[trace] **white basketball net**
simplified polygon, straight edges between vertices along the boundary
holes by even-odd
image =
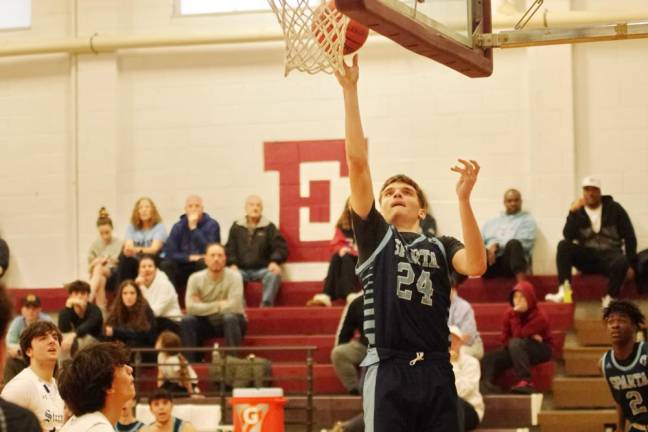
[[[282,27],[286,47],[285,66],[285,76],[294,69],[312,74],[323,72],[331,74],[336,70],[344,74],[343,61],[343,53],[346,31],[350,19],[335,9],[329,9],[324,1],[316,5],[312,4],[318,2],[311,0],[268,0]]]

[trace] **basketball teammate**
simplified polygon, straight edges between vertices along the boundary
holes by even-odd
[[[60,352],[60,345],[62,336],[57,326],[49,321],[36,321],[25,328],[20,337],[20,346],[30,366],[24,369],[10,381],[6,385],[2,391],[2,397],[6,400],[28,409],[36,415],[44,432],[60,431],[65,421],[64,406],[54,374]]]
[[[11,432],[15,431],[26,432],[42,432],[40,424],[35,415],[27,409],[7,401],[0,397],[0,432]],[[13,305],[13,301],[9,297],[4,286],[0,282],[0,373],[4,369],[7,348],[6,341],[6,332],[12,317]]]
[[[378,198],[379,212],[376,208],[368,160],[368,151],[361,123],[357,90],[359,70],[356,56],[352,66],[345,66],[345,75],[336,74],[344,93],[345,115],[346,151],[350,179],[353,226],[359,251],[357,272],[364,286],[364,327],[369,349],[361,366],[367,366],[363,391],[365,432],[452,432],[457,430],[457,396],[448,351],[449,330],[447,325],[450,287],[448,274],[453,269],[462,274],[480,275],[486,270],[486,259],[479,228],[472,211],[469,199],[479,171],[477,162],[460,160],[462,167],[452,167],[461,176],[455,188],[459,201],[459,212],[465,245],[451,237],[427,237],[420,233],[420,222],[425,216],[426,203],[420,187],[410,177],[399,175],[389,178],[382,187]]]
[[[617,427],[616,432],[626,432],[626,422],[630,422],[630,432],[648,431],[648,345],[643,342],[635,342],[635,335],[645,320],[644,316],[635,304],[626,300],[613,300],[603,312],[603,318],[612,341],[612,349],[603,355],[601,362],[601,369],[616,403],[617,417]]]

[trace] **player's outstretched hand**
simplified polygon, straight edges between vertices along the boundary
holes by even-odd
[[[359,77],[358,56],[357,54],[353,56],[352,65],[348,66],[344,60],[343,61],[344,74],[342,74],[336,70],[335,75],[337,79],[341,86],[345,89],[350,89],[356,87]]]
[[[456,192],[459,200],[469,200],[471,192],[476,182],[480,168],[479,164],[474,160],[467,161],[462,159],[457,160],[464,166],[462,167],[455,165],[450,170],[460,174],[460,176],[456,186]]]

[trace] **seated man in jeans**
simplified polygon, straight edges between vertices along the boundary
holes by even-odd
[[[533,285],[526,281],[521,281],[513,289],[510,296],[511,307],[505,314],[503,324],[503,347],[486,353],[482,361],[483,376],[482,383],[483,393],[491,393],[500,391],[493,383],[497,375],[509,368],[513,367],[520,380],[512,388],[513,393],[530,393],[534,391],[531,381],[531,365],[542,363],[550,360],[552,356],[552,337],[548,319],[544,313],[538,309]]]
[[[365,356],[367,351],[367,340],[364,334],[363,327],[364,314],[363,307],[363,297],[360,292],[357,297],[348,304],[343,313],[336,338],[336,344],[331,353],[331,358],[336,374],[348,392],[353,395],[360,395],[359,378],[357,369]],[[356,340],[354,338],[356,331],[360,334],[360,338]]]
[[[188,280],[185,302],[188,314],[182,318],[181,325],[182,342],[185,347],[199,347],[207,338],[224,336],[226,346],[233,347],[240,346],[247,327],[247,323],[244,310],[243,285],[241,275],[234,271],[225,267],[226,259],[225,249],[221,244],[213,243],[206,247],[205,262],[207,268],[192,274]],[[201,357],[195,353],[188,353],[187,358],[196,361]]]
[[[586,273],[601,273],[609,278],[607,295],[603,299],[603,307],[607,306],[612,298],[618,297],[623,282],[634,277],[637,260],[637,241],[632,223],[625,209],[609,195],[601,196],[601,179],[590,176],[582,181],[583,196],[572,203],[563,231],[564,239],[558,243],[556,261],[558,270],[559,288],[557,293],[546,295],[545,300],[555,302],[563,302],[566,288],[570,290],[572,266]]]
[[[515,276],[518,281],[523,280],[527,272],[536,235],[536,222],[530,214],[522,210],[522,198],[520,192],[515,189],[508,189],[504,195],[505,212],[498,216],[486,222],[482,228],[482,236],[486,247],[488,268],[483,277],[491,277],[502,276],[506,277]]]
[[[288,255],[286,241],[276,226],[262,215],[263,205],[261,199],[257,196],[252,195],[247,198],[245,205],[246,217],[234,222],[230,230],[226,247],[227,251],[228,264],[231,268],[240,272],[245,282],[258,280],[262,281],[263,289],[261,307],[273,306],[281,281],[281,264],[286,261]]]

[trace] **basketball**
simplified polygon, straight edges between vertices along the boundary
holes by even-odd
[[[362,47],[368,38],[369,29],[356,21],[350,20],[347,26],[344,43],[343,54],[346,55],[352,54]],[[343,18],[337,11],[334,0],[330,0],[323,9],[319,10],[319,13],[314,16],[312,25],[311,27],[319,43],[325,46],[326,51],[330,50],[325,35],[321,34],[321,30],[317,24],[326,21],[333,19],[338,22]],[[335,33],[334,25],[331,21],[326,27],[324,31],[328,33]],[[333,43],[337,41],[337,34],[332,34],[330,39]]]

